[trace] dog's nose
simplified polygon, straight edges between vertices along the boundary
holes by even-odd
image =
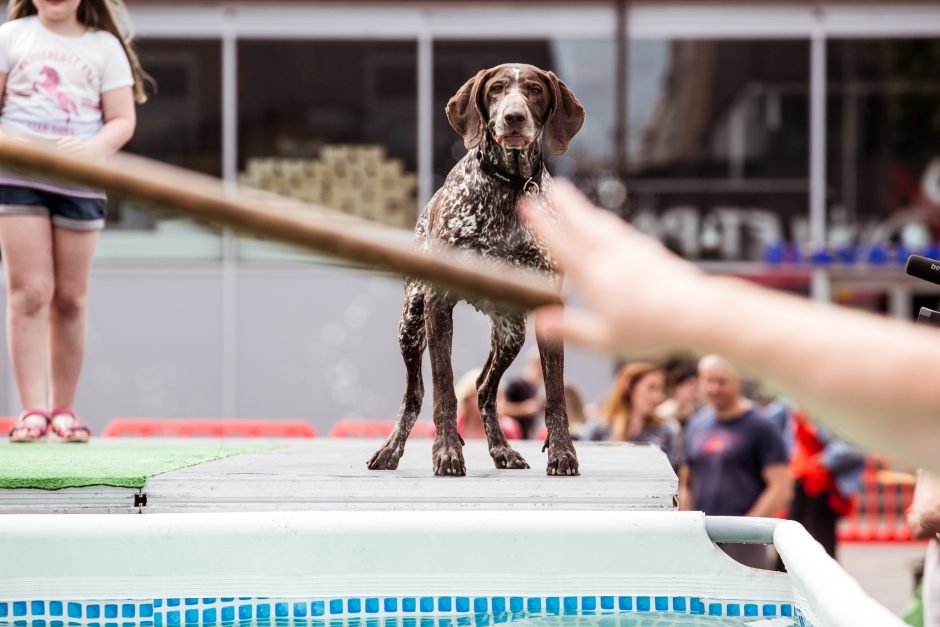
[[[520,124],[524,122],[525,116],[523,112],[519,110],[514,110],[504,113],[504,122],[508,125],[512,126]]]

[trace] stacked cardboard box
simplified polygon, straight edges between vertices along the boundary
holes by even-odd
[[[239,180],[243,184],[331,208],[360,217],[404,228],[413,227],[416,217],[416,174],[405,171],[401,160],[387,158],[383,147],[379,145],[327,145],[322,148],[318,159],[308,159],[267,157],[250,159]]]

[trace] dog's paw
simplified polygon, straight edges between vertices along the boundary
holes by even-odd
[[[386,444],[373,454],[367,463],[369,470],[395,470],[403,453],[403,448],[394,445]]]
[[[434,474],[438,476],[466,476],[466,468],[462,452],[462,447],[459,443],[455,442],[450,444],[435,445],[432,455]]]
[[[552,476],[575,476],[579,475],[579,466],[576,454],[573,445],[569,444],[561,446],[557,446],[550,444],[548,448],[548,454],[547,475]]]
[[[494,462],[497,469],[527,469],[529,466],[523,457],[516,451],[508,446],[498,446],[490,450],[490,454]]]

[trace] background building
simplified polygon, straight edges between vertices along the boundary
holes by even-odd
[[[148,2],[129,2],[144,66],[159,82],[160,92],[139,110],[139,129],[128,150],[227,179],[240,180],[407,228],[464,148],[442,113],[447,99],[478,69],[506,61],[529,62],[557,72],[583,102],[589,117],[567,156],[552,160],[552,171],[572,178],[597,201],[713,271],[742,274],[768,284],[907,317],[920,305],[937,306],[931,286],[904,279],[897,265],[861,249],[862,264],[812,267],[765,263],[787,253],[780,242],[924,246],[940,237],[940,6],[935,2],[520,2],[511,4],[481,2]],[[405,383],[395,336],[402,295],[399,279],[351,269],[295,250],[211,229],[115,198],[92,280],[88,354],[78,405],[96,428],[117,415],[162,416],[304,417],[323,430],[341,416],[393,418]],[[488,347],[486,320],[467,308],[458,309],[454,355],[457,373],[482,364]],[[592,398],[608,389],[611,364],[601,357],[569,351],[568,377]],[[20,410],[6,360],[0,400],[12,415]]]

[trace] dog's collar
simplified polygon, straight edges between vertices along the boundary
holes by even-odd
[[[541,180],[541,176],[543,164],[540,159],[538,166],[530,178],[525,178],[506,172],[485,159],[482,150],[478,149],[476,155],[476,159],[484,173],[505,185],[524,193],[529,196],[536,196],[540,194],[541,190],[539,183],[537,181]]]

